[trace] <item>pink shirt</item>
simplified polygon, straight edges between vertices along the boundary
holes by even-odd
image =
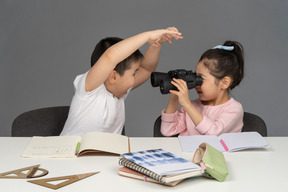
[[[203,119],[199,125],[195,127],[195,125],[184,108],[182,107],[178,109],[175,113],[171,114],[167,114],[162,111],[162,115],[161,132],[164,136],[171,136],[177,134],[182,136],[189,135],[216,135],[218,136],[224,133],[233,132],[241,132],[243,125],[243,116],[244,112],[241,104],[232,98],[230,100],[223,104],[215,106],[211,106],[203,105],[199,99],[192,101],[192,104],[200,111],[203,116]]]

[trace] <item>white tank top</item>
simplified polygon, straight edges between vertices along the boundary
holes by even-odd
[[[104,84],[102,84],[94,90],[90,92],[85,92],[85,81],[87,73],[80,75],[75,78],[74,83],[75,93],[72,100],[68,117],[62,132],[60,135],[73,135],[82,136],[89,132],[105,132],[121,134],[125,121],[125,104],[124,102],[130,90],[129,89],[126,95],[119,99],[113,96],[106,88]]]

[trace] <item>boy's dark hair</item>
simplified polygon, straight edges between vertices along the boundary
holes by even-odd
[[[91,68],[96,63],[101,56],[108,48],[117,43],[123,40],[123,39],[116,37],[107,37],[98,42],[91,56]],[[134,61],[142,60],[143,59],[143,55],[138,48],[137,50],[128,57],[122,61],[118,63],[114,69],[118,73],[122,76],[124,74],[125,70],[127,70],[131,68],[131,63]]]
[[[235,48],[231,51],[230,51],[223,49],[210,49],[203,53],[199,60],[200,61],[204,59],[208,59],[210,61],[206,62],[205,60],[204,64],[210,71],[211,75],[213,75],[216,79],[220,80],[226,76],[229,76],[232,80],[232,82],[229,88],[232,90],[234,88],[238,85],[239,85],[244,76],[244,52],[243,47],[239,42],[235,41],[227,41],[222,45],[225,46],[232,46]]]

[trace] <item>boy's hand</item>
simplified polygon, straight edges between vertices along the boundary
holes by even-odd
[[[182,35],[178,30],[178,29],[174,27],[170,27],[166,29],[163,29],[152,31],[152,33],[151,37],[149,41],[149,44],[155,47],[158,47],[163,43],[167,41],[168,43],[172,43],[171,39],[174,38],[176,40],[184,38],[180,35]]]

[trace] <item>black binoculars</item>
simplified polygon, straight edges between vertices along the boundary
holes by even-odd
[[[184,69],[175,69],[177,70],[172,70],[167,73],[157,72],[152,72],[150,77],[151,83],[153,87],[157,87],[160,86],[160,90],[162,94],[168,94],[170,90],[178,90],[175,86],[171,84],[172,78],[181,79],[185,81],[186,81],[188,89],[193,89],[194,87],[202,85],[202,78],[201,76],[197,76],[196,73],[193,73],[192,70],[188,71]]]

